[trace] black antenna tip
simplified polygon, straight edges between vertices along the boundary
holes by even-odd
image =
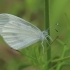
[[[58,32],[57,28],[56,30],[55,28],[56,32]]]

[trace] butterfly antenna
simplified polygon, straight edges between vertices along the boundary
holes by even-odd
[[[52,27],[54,26],[53,24],[52,26],[48,28],[46,28],[48,29],[44,31],[47,31]],[[59,24],[58,23],[54,24],[58,26]],[[56,29],[56,31],[57,31],[57,30]]]
[[[59,30],[55,29],[56,32],[59,32],[57,31]]]

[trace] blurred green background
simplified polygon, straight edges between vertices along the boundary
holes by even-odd
[[[59,57],[57,58],[61,57],[64,47],[64,44],[66,44],[66,49],[67,49],[64,54],[64,57],[70,55],[70,42],[69,44],[70,40],[70,1],[68,0],[50,0],[50,26],[48,28],[50,27],[50,34],[52,38],[52,39],[56,41],[54,41],[51,47],[52,49],[52,58],[55,57],[53,58]],[[0,38],[0,70],[42,70],[39,68],[44,68],[44,66],[45,66],[47,62],[45,62],[46,60],[46,52],[43,56],[42,51],[41,42],[38,42],[34,44],[29,47],[25,48],[19,51],[23,53],[22,54],[17,51],[16,51],[12,49],[6,44],[2,38],[1,36]],[[15,15],[24,19],[27,21],[28,21],[35,25],[40,29],[43,30],[45,29],[45,25],[48,25],[48,23],[46,24],[44,24],[44,0],[0,0],[0,14],[2,13],[6,13]],[[69,65],[66,61],[66,64],[62,65],[61,66],[61,70],[70,70],[70,63]],[[55,37],[59,36],[58,39],[59,40],[55,40],[57,38]],[[57,23],[58,23],[58,26],[54,25]],[[56,28],[58,31],[57,33],[55,30]],[[53,70],[55,69],[50,69]]]

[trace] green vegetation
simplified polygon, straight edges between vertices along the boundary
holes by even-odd
[[[41,44],[41,41],[38,42],[26,48],[21,49],[19,53],[21,54],[16,53],[18,52],[17,51],[12,53],[9,51],[7,49],[5,53],[5,50],[3,50],[5,47],[8,48],[8,46],[3,40],[1,36],[0,39],[0,70],[70,70],[70,42],[69,44],[70,40],[70,1],[68,0],[0,0],[0,13],[7,13],[15,15],[20,17],[30,22],[35,25],[40,29],[43,31],[44,30],[48,28],[49,28],[49,34],[52,38],[53,39],[53,43],[49,46],[44,41],[44,49],[45,47],[44,53],[41,52],[43,52]],[[58,24],[58,25],[55,24],[59,23]],[[49,41],[50,43],[50,40]]]

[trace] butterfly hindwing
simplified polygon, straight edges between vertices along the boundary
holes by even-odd
[[[5,25],[4,26],[2,30],[2,34],[1,34],[7,44],[14,49],[18,50],[19,49],[26,47],[40,40],[41,31],[35,26],[24,20],[18,17],[11,15],[8,14],[9,20],[9,22]],[[7,14],[6,13],[6,15],[7,15]]]
[[[4,15],[5,14],[0,14],[0,34],[1,34],[3,26],[9,22],[9,20],[8,16]]]

